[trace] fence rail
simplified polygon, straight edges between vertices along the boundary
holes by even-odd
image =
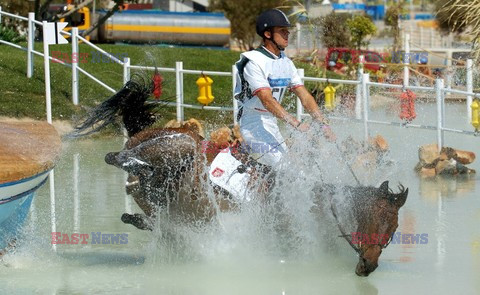
[[[376,124],[396,126],[404,128],[416,128],[437,131],[437,141],[439,146],[443,146],[444,138],[444,132],[451,132],[469,135],[479,135],[476,132],[445,127],[445,95],[450,92],[467,97],[466,109],[468,118],[471,119],[470,107],[473,97],[480,98],[480,93],[474,93],[472,82],[473,71],[472,60],[467,60],[467,91],[454,89],[449,86],[445,87],[442,79],[436,79],[435,87],[413,86],[408,84],[409,76],[409,63],[405,62],[402,66],[404,67],[404,85],[371,82],[369,74],[364,74],[360,66],[358,78],[354,80],[331,79],[314,77],[305,77],[303,69],[299,69],[299,74],[304,82],[323,82],[339,84],[356,85],[355,112],[355,118],[330,117],[335,120],[348,120],[363,123],[365,139],[369,137],[369,124]],[[176,84],[176,102],[167,103],[167,105],[176,107],[176,116],[178,121],[184,121],[184,108],[218,111],[233,111],[233,122],[236,123],[238,108],[238,103],[233,97],[235,86],[236,69],[234,65],[230,72],[184,69],[181,61],[176,62],[175,68],[153,67],[138,65],[131,65],[130,59],[126,58],[122,61],[79,35],[77,28],[73,28],[71,33],[61,32],[71,36],[72,44],[72,54],[78,54],[78,43],[81,41],[123,68],[123,82],[126,83],[130,78],[131,70],[145,70],[175,73]],[[410,123],[388,122],[369,119],[370,102],[370,87],[423,91],[435,92],[437,108],[437,126],[430,126]],[[232,106],[204,106],[184,103],[184,74],[195,75],[232,76]],[[19,16],[2,11],[0,6],[0,16],[13,17],[28,22],[27,48],[1,40],[0,43],[27,51],[27,77],[33,77],[33,59],[34,55],[44,56],[33,49],[35,31],[35,25],[43,26],[42,22],[36,21],[34,13],[29,13],[28,18]],[[55,61],[72,68],[72,99],[74,104],[79,104],[79,73],[83,74],[111,92],[117,91],[80,67],[77,61],[70,65],[61,61]],[[296,115],[299,120],[306,116],[299,99],[297,97],[296,106]],[[405,51],[407,56],[410,50],[408,33],[405,37]]]

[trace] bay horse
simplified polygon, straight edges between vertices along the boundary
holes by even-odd
[[[192,128],[158,128],[152,127],[156,120],[154,111],[155,105],[146,103],[153,89],[150,83],[140,80],[131,79],[121,90],[92,110],[85,120],[77,126],[71,136],[81,136],[95,132],[115,121],[117,117],[121,117],[129,138],[123,150],[106,154],[105,162],[128,172],[127,193],[131,194],[136,202],[142,210],[143,214],[123,214],[121,219],[124,223],[131,224],[140,229],[152,230],[159,210],[176,210],[182,220],[196,221],[200,219],[210,220],[218,210],[228,210],[237,209],[239,204],[232,199],[229,193],[211,184],[204,170],[219,150],[210,155],[202,152],[202,143],[205,139]],[[312,192],[317,202],[312,210],[318,211],[319,215],[328,216],[337,224],[342,235],[360,256],[356,269],[356,275],[367,276],[377,268],[379,257],[393,235],[398,225],[398,212],[405,202],[409,191],[400,185],[400,193],[393,193],[386,180],[380,187],[360,186],[353,187],[347,186],[337,189],[330,185],[318,184]],[[340,195],[345,197],[347,206],[345,212],[341,216],[333,198]],[[264,176],[263,167],[256,166],[258,174],[251,179],[258,179]],[[361,242],[353,241],[354,233],[363,235]],[[349,232],[344,229],[345,222],[349,224]],[[352,218],[344,220],[340,217],[345,215]],[[266,191],[259,188],[260,193]],[[365,235],[369,240],[362,239]]]
[[[335,223],[342,235],[341,235],[357,253],[359,257],[359,261],[356,267],[356,274],[360,276],[367,276],[378,267],[378,261],[383,249],[387,247],[393,236],[398,226],[398,213],[400,208],[405,204],[408,194],[408,189],[400,185],[398,193],[394,193],[388,186],[389,181],[384,181],[378,188],[370,186],[348,186],[336,188],[331,185],[320,184],[314,188],[315,202],[315,208],[320,211],[321,215],[331,214]],[[334,200],[334,196],[340,195],[343,202],[342,218],[338,212],[338,206]]]

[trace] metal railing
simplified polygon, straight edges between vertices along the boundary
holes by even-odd
[[[445,127],[445,93],[453,93],[467,97],[467,117],[471,119],[470,107],[473,97],[480,97],[479,93],[473,93],[473,65],[472,60],[467,60],[467,91],[453,89],[445,86],[443,80],[437,79],[434,87],[412,86],[408,84],[409,75],[408,70],[409,63],[404,64],[404,85],[371,82],[369,74],[364,74],[361,65],[357,80],[348,80],[305,77],[303,69],[299,69],[299,74],[305,82],[327,82],[331,83],[356,85],[355,112],[355,120],[364,124],[365,139],[369,137],[369,124],[380,124],[432,130],[437,130],[437,141],[439,146],[443,146],[445,132],[453,132],[468,135],[479,135],[475,132]],[[233,122],[237,123],[238,104],[233,95],[236,81],[236,67],[232,66],[231,72],[191,70],[183,69],[183,62],[177,61],[174,68],[152,67],[136,65],[131,65],[130,59],[126,58],[122,61],[79,35],[77,28],[73,28],[71,33],[63,32],[71,36],[72,44],[72,55],[79,53],[78,44],[79,40],[123,67],[123,84],[130,80],[131,70],[144,70],[175,73],[176,101],[168,104],[176,107],[176,117],[177,121],[184,121],[184,108],[220,111],[233,111]],[[409,122],[388,122],[373,120],[369,118],[370,87],[425,91],[430,91],[435,93],[437,108],[437,126],[420,125]],[[184,74],[198,75],[203,74],[215,76],[232,76],[232,104],[228,106],[204,106],[185,103],[184,92]],[[27,48],[19,48],[27,51],[27,77],[31,77],[33,73],[33,54],[42,55],[44,54],[33,50],[34,34],[34,25],[42,25],[42,23],[34,20],[34,14],[30,12],[28,18],[18,16],[4,12],[0,10],[0,16],[14,17],[29,22]],[[116,90],[78,66],[78,62],[73,61],[71,65],[55,60],[72,68],[72,100],[74,104],[79,104],[79,71],[114,94]],[[296,116],[299,120],[305,116],[300,100],[296,99]],[[406,40],[405,53],[409,53],[408,36],[404,36]],[[0,40],[0,42],[17,48],[21,46]],[[333,117],[331,119],[346,120],[340,117]]]
[[[27,52],[27,77],[30,78],[33,76],[34,68],[34,54],[43,57],[45,53],[36,51],[34,48],[36,25],[42,27],[43,27],[43,23],[39,21],[35,20],[35,14],[31,12],[27,18],[3,11],[0,6],[0,21],[2,16],[5,16],[28,22],[27,39],[27,46],[26,48],[19,45],[4,40],[0,40],[1,43],[23,50]],[[79,102],[78,97],[78,83],[79,77],[78,73],[81,72],[91,79],[111,92],[116,92],[115,90],[93,75],[82,69],[78,66],[78,62],[73,62],[70,64],[66,63],[51,56],[48,56],[48,59],[65,66],[72,68],[72,101],[76,106]],[[124,66],[126,62],[125,61],[121,61],[112,55],[87,40],[78,34],[78,28],[72,28],[72,33],[66,31],[62,31],[63,34],[71,37],[72,43],[72,56],[79,53],[78,46],[78,42],[80,41],[88,45],[103,55],[109,58],[116,63]]]

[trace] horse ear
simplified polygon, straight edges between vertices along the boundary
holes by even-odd
[[[387,196],[389,192],[389,190],[388,185],[389,181],[385,181],[380,185],[379,189],[381,193],[385,196]]]
[[[399,208],[403,206],[405,204],[408,194],[408,188],[403,191],[397,194],[393,194],[392,196],[394,204]]]
[[[390,193],[388,196],[389,202],[396,206],[398,208],[402,207],[405,203],[408,195],[408,188],[405,189],[401,184],[400,186],[400,191],[398,194]]]

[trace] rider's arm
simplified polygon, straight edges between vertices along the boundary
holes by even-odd
[[[320,122],[325,123],[326,122],[325,118],[313,97],[305,87],[305,86],[302,85],[297,87],[292,88],[292,90],[299,98],[306,111],[316,120]]]
[[[253,61],[249,61],[246,65],[244,69],[244,78],[248,83],[253,96],[254,94],[259,98],[266,110],[273,114],[276,117],[295,127],[299,127],[300,123],[296,118],[288,113],[273,96],[272,93],[271,87],[268,81],[262,68],[257,63]]]
[[[283,120],[289,124],[294,127],[298,127],[301,123],[295,117],[289,114],[273,96],[270,88],[262,88],[255,93],[259,98],[266,110],[267,110],[271,113],[276,117]]]
[[[302,85],[298,86],[292,88],[292,90],[299,98],[301,102],[304,107],[312,116],[316,120],[322,124],[323,132],[325,137],[330,140],[335,141],[336,137],[328,125],[328,121],[322,113],[310,92]]]
[[[328,125],[325,117],[318,106],[313,97],[310,93],[305,87],[301,78],[298,73],[298,71],[291,60],[289,62],[292,79],[291,80],[290,90],[294,92],[297,95],[305,109],[313,118],[315,120],[323,124],[324,125]]]

